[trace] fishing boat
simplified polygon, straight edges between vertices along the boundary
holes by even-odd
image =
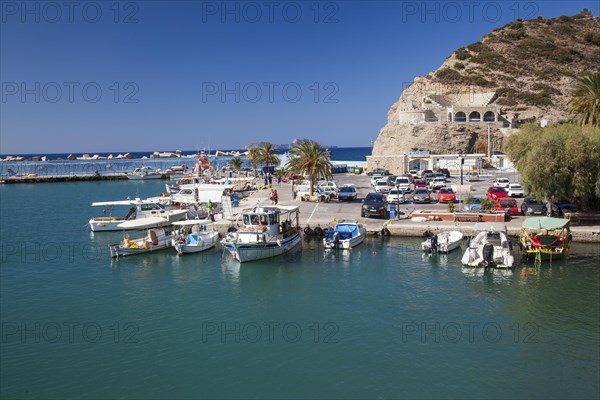
[[[219,238],[219,234],[212,229],[212,220],[185,220],[183,221],[178,221],[173,223],[174,226],[180,227],[179,233],[172,237],[172,245],[176,250],[179,256],[190,253],[198,253],[209,249],[215,246]],[[210,231],[206,228],[210,226]]]
[[[423,235],[424,239],[422,243],[422,251],[436,253],[447,253],[460,247],[461,242],[465,235],[459,231],[446,231],[436,234],[430,231],[426,231]]]
[[[241,226],[234,232],[230,232],[221,243],[234,259],[240,262],[245,262],[278,256],[289,251],[301,242],[301,231],[299,227],[299,206],[266,206],[244,211],[240,214]]]
[[[506,226],[502,224],[488,223],[475,223],[474,228],[479,233],[470,240],[467,248],[462,258],[462,264],[472,267],[497,268],[514,268],[514,255],[512,249],[512,245],[507,234]]]
[[[157,201],[153,200],[143,200],[137,198],[133,200],[112,201],[104,202],[95,202],[90,205],[97,207],[103,207],[103,216],[99,217],[94,217],[89,220],[90,227],[93,232],[100,231],[112,231],[128,229],[118,225],[126,221],[137,220],[152,217],[161,217],[165,219],[167,224],[184,219],[187,214],[187,210],[183,209],[169,209]],[[113,216],[113,206],[130,206],[127,214],[119,216]]]
[[[324,247],[327,249],[350,249],[358,245],[363,242],[366,235],[366,229],[363,225],[358,223],[355,221],[344,221],[336,224],[334,230],[326,230],[327,236],[323,240]]]
[[[162,224],[167,223],[166,219],[159,217],[150,217],[139,220],[127,221],[120,223],[119,227],[125,230],[130,229],[138,229],[136,230],[147,229],[146,235],[135,239],[131,239],[126,235],[120,243],[116,244],[109,244],[110,253],[112,258],[121,257],[157,251],[171,247],[173,236],[171,232],[165,229]]]
[[[143,180],[158,179],[162,179],[162,174],[159,169],[154,169],[149,166],[142,166],[140,167],[136,167],[133,172],[126,174],[127,178],[131,180]]]
[[[547,217],[531,217],[524,220],[520,231],[519,242],[521,249],[528,254],[534,254],[537,259],[550,259],[564,256],[568,252],[572,238],[570,230],[570,220],[566,219]]]

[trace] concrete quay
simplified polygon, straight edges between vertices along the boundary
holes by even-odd
[[[413,222],[408,217],[414,210],[430,210],[443,211],[447,209],[447,205],[433,202],[431,204],[417,205],[411,203],[400,205],[400,219],[388,220],[372,218],[361,218],[360,213],[362,201],[367,194],[373,191],[370,182],[370,177],[363,175],[345,174],[334,174],[334,179],[338,186],[348,183],[353,183],[356,187],[358,194],[358,199],[351,202],[340,202],[333,200],[328,203],[323,202],[317,203],[301,201],[293,198],[291,183],[273,184],[273,188],[278,191],[280,205],[298,205],[300,209],[300,224],[302,228],[309,227],[313,229],[319,227],[323,229],[334,226],[335,221],[350,220],[355,220],[363,224],[370,235],[379,235],[384,234],[393,236],[416,237],[421,237],[426,230],[436,231],[453,230],[459,230],[469,236],[473,234],[475,222],[459,222],[437,221]],[[600,224],[590,226],[572,226],[573,241],[579,242],[600,243]],[[238,213],[247,208],[251,208],[257,205],[271,205],[269,198],[270,189],[263,189],[256,192],[241,202],[239,207],[234,207],[234,213]],[[514,216],[510,222],[505,222],[509,235],[518,236],[524,216]],[[215,225],[221,234],[226,234],[228,228],[235,225],[233,221],[219,220]],[[483,194],[485,189],[492,183],[484,181],[475,187],[475,194]],[[456,184],[458,178],[452,177],[449,184]]]

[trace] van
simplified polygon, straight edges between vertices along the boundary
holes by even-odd
[[[477,172],[468,172],[466,176],[466,180],[470,182],[477,181],[479,181],[479,176]]]
[[[411,190],[410,184],[411,184],[409,177],[401,176],[396,178],[395,185],[397,187],[405,192],[410,192]]]

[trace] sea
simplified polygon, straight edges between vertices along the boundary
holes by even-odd
[[[0,398],[5,399],[167,399],[209,398],[214,399],[294,398],[343,399],[457,398],[466,399],[597,399],[600,392],[600,246],[574,242],[568,257],[537,266],[522,261],[513,271],[476,271],[460,266],[461,251],[435,256],[422,255],[417,238],[370,237],[350,251],[325,253],[319,240],[303,240],[301,246],[282,256],[240,265],[218,247],[200,254],[178,257],[174,250],[111,260],[107,246],[122,239],[121,232],[91,233],[87,227],[88,219],[100,212],[90,202],[121,199],[135,195],[147,198],[161,192],[163,183],[149,180],[0,185]]]
[[[87,160],[66,160],[70,154],[64,153],[46,154],[47,161],[30,161],[0,162],[0,177],[6,177],[17,175],[36,174],[40,176],[73,175],[87,175],[99,173],[104,175],[119,174],[133,171],[136,167],[145,166],[150,166],[157,169],[166,170],[172,167],[185,165],[190,168],[194,166],[196,160],[193,156],[199,151],[183,151],[180,158],[149,158],[152,152],[129,152],[131,159]],[[335,164],[347,164],[347,166],[366,166],[366,156],[371,154],[371,147],[333,147],[329,149],[331,153],[330,160]],[[211,157],[210,161],[213,168],[220,169],[227,166],[232,157]],[[125,151],[119,153],[88,153],[89,157],[96,154],[102,157],[107,157],[111,154],[114,156],[129,153]],[[287,159],[285,150],[277,150],[283,165]],[[37,154],[21,154],[17,156],[23,157],[27,160],[41,156]],[[251,168],[250,161],[243,157],[243,168]],[[242,153],[246,150],[221,150],[225,152],[237,151]],[[84,153],[79,153],[72,156],[82,157]],[[0,158],[6,158],[8,155],[0,155]]]

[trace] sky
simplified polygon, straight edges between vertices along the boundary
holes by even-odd
[[[596,1],[255,1],[10,1],[0,0],[0,154],[30,154],[214,149],[236,149],[253,142],[289,143],[296,138],[313,139],[327,146],[369,147],[387,121],[387,111],[413,79],[437,69],[454,50],[479,40],[482,36],[515,19],[572,15],[587,7],[597,17],[600,13],[600,3]]]

